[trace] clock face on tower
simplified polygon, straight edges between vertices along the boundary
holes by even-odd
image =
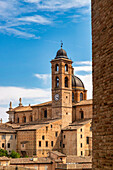
[[[59,94],[55,94],[54,98],[56,102],[57,101],[59,100]]]

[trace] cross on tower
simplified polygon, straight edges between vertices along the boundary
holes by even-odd
[[[61,49],[63,45],[62,39],[61,42]]]

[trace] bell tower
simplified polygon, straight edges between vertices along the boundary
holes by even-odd
[[[72,60],[68,59],[66,51],[62,49],[62,45],[63,45],[61,42],[61,49],[59,50],[58,51],[55,58],[51,61],[52,69],[52,117],[55,118],[62,118],[62,128],[70,124],[68,123],[72,123],[72,71],[73,73],[72,64]]]

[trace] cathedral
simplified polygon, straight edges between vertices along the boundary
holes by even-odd
[[[44,103],[33,105],[23,106],[21,97],[19,100],[19,105],[13,109],[11,101],[10,106],[7,112],[9,115],[9,121],[6,123],[0,123],[0,137],[1,139],[0,144],[0,148],[7,150],[9,154],[14,150],[19,153],[23,157],[27,156],[48,157],[49,151],[57,151],[61,153],[66,155],[87,156],[91,156],[92,152],[92,100],[87,100],[87,91],[85,88],[84,84],[74,73],[74,69],[72,66],[72,60],[70,60],[65,50],[63,49],[61,43],[61,48],[57,52],[55,57],[51,61],[52,93],[52,101],[48,101]]]

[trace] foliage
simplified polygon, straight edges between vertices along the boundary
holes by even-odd
[[[12,149],[10,156],[12,158],[20,158],[20,154],[16,152],[13,150]]]
[[[0,149],[0,157],[5,156],[7,157],[8,156],[8,152],[6,150]]]

